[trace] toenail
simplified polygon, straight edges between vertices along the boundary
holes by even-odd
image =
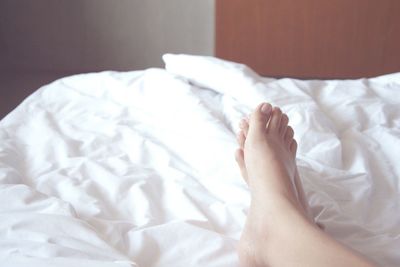
[[[261,110],[264,114],[268,114],[270,113],[272,109],[271,105],[270,105],[266,103],[264,103],[261,108]]]

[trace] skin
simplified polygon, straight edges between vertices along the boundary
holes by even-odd
[[[251,190],[251,202],[248,217],[238,247],[238,254],[242,266],[270,266],[274,267],[297,266],[318,267],[322,266],[331,267],[343,266],[364,267],[375,266],[356,252],[344,246],[325,233],[314,222],[301,183],[296,164],[297,143],[293,138],[294,134],[293,129],[288,125],[289,119],[280,109],[267,103],[261,103],[248,118],[243,119],[240,124],[241,131],[237,135],[239,146],[235,156],[242,175]]]

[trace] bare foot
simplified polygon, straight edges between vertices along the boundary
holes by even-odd
[[[314,224],[299,177],[296,164],[296,156],[297,144],[293,137],[293,130],[288,124],[288,117],[278,108],[272,108],[271,104],[264,103],[258,106],[249,119],[243,119],[240,126],[242,130],[238,135],[239,148],[236,153],[236,158],[243,177],[251,188],[252,200],[247,221],[239,245],[239,254],[242,264],[249,266],[265,266],[265,261],[259,257],[258,248],[258,241],[268,237],[269,226],[273,219],[270,215],[276,215],[282,207],[289,208]]]
[[[241,172],[242,176],[248,185],[248,176],[244,158],[244,149],[246,138],[248,134],[249,130],[249,117],[245,117],[247,118],[242,119],[239,125],[241,129],[237,136],[237,140],[240,147],[237,149],[235,157]],[[296,167],[294,181],[294,189],[298,197],[298,201],[300,204],[304,213],[310,220],[310,221],[315,222],[311,212],[300,178],[298,173],[297,166]],[[288,143],[292,142],[294,136],[294,132],[292,128],[288,124],[289,119],[286,114],[282,114],[281,120],[280,124],[282,125],[282,133],[284,130],[284,140]],[[272,112],[272,107],[268,104],[266,104],[270,107],[266,108]],[[294,156],[296,156],[296,149],[293,150]],[[267,123],[270,120],[266,117]],[[271,115],[266,114],[268,118]],[[297,144],[292,144],[296,146],[297,149]],[[286,124],[286,131],[284,128]]]

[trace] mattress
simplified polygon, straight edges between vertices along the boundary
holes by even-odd
[[[315,219],[331,235],[341,242],[362,253],[382,266],[400,266],[400,164],[400,72],[369,79],[347,80],[316,80],[276,79],[261,77],[244,65],[208,57],[181,55],[165,55],[166,68],[126,72],[109,71],[76,75],[57,80],[37,90],[0,122],[0,260],[2,266],[93,266],[100,267],[145,266],[205,266],[210,267],[239,266],[235,249],[245,222],[250,200],[249,189],[241,177],[234,158],[239,121],[259,103],[266,101],[278,106],[287,113],[299,144],[297,163],[306,194]]]

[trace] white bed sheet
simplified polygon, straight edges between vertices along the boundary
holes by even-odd
[[[201,88],[191,84],[192,80],[161,69],[149,69],[144,71],[92,73],[63,78],[41,88],[0,122],[0,260],[2,266],[209,266],[239,266],[235,248],[245,221],[250,198],[248,189],[241,178],[233,156],[236,146],[235,136],[238,121],[261,101],[267,101],[280,106],[289,116],[299,144],[298,163],[306,193],[317,221],[325,226],[325,230],[342,242],[361,252],[381,265],[391,267],[400,266],[400,164],[400,73],[370,79],[323,81],[260,78],[251,85],[229,91],[218,88]]]

